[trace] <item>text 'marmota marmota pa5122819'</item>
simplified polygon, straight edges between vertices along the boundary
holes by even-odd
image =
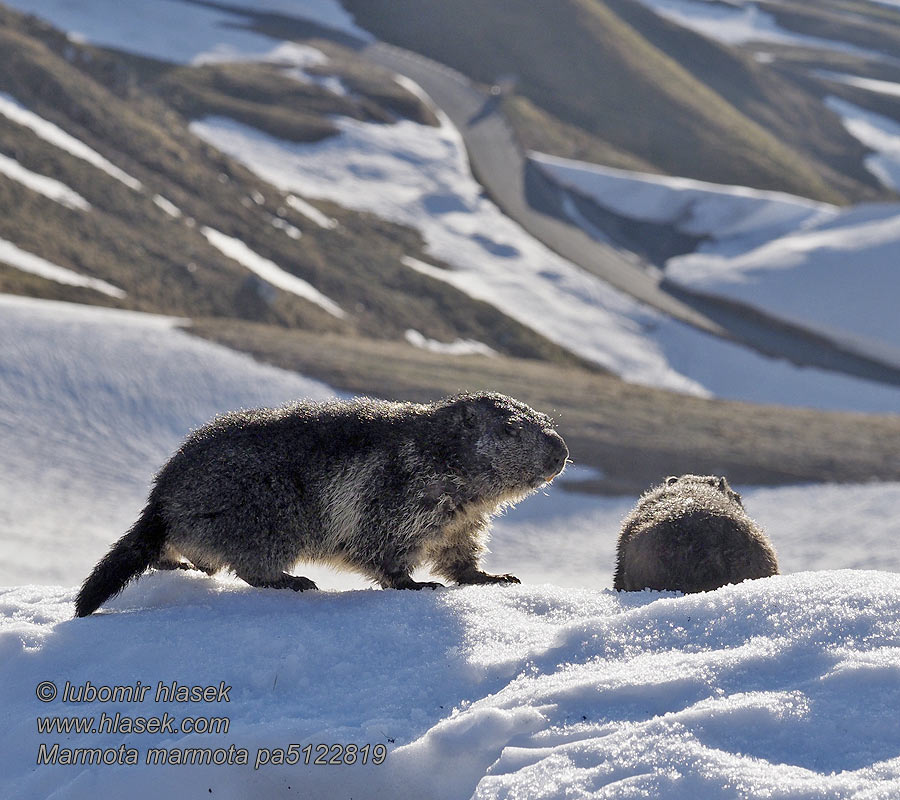
[[[90,614],[148,567],[195,567],[210,573],[229,568],[252,586],[301,590],[316,588],[311,580],[286,573],[299,561],[315,561],[357,571],[385,588],[416,589],[441,585],[413,581],[410,572],[428,562],[436,574],[461,584],[519,582],[513,575],[487,575],[480,566],[491,516],[554,478],[564,467],[569,451],[550,418],[511,398],[495,393],[464,394],[428,404],[360,399],[320,403],[299,402],[275,409],[240,411],[223,415],[191,434],[158,474],[141,517],[98,564],[83,585],[76,602],[77,617]]]

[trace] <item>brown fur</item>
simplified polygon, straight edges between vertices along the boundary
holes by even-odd
[[[614,589],[630,591],[645,589],[682,591],[686,593],[712,590],[727,584],[778,574],[776,553],[764,532],[745,512],[739,494],[731,489],[724,477],[685,475],[678,478],[672,477],[645,493],[623,523],[618,543],[617,564],[614,577]]]

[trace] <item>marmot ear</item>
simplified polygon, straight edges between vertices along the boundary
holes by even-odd
[[[674,484],[678,481],[678,477],[674,476],[670,476],[666,478],[665,483],[668,487]]]
[[[717,484],[717,488],[724,493],[728,493],[730,487],[725,477],[724,476],[719,478]]]

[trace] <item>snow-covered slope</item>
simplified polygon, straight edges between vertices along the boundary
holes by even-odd
[[[202,341],[176,329],[172,318],[0,295],[0,439],[3,453],[0,464],[0,583],[45,582],[78,582],[114,538],[130,526],[142,506],[152,476],[189,431],[226,409],[280,404],[303,396],[319,399],[334,395],[328,387],[293,373],[258,364],[249,357]]]
[[[372,36],[354,25],[351,17],[336,0],[244,0],[240,3],[216,6],[176,0],[137,0],[126,5],[114,0],[10,0],[6,4],[22,11],[40,16],[71,35],[76,40],[120,49],[164,60],[185,63],[219,60],[250,55],[263,56],[271,51],[276,42],[270,37],[247,29],[248,16],[240,11],[285,14],[336,30],[364,41]]]
[[[675,390],[757,402],[882,412],[900,409],[900,390],[813,369],[800,369],[693,330],[637,302],[553,253],[499,211],[471,176],[460,134],[442,114],[438,129],[404,121],[388,126],[343,119],[334,121],[342,133],[315,144],[288,143],[229,119],[211,118],[191,124],[194,132],[283,190],[328,199],[354,209],[366,210],[421,230],[432,255],[454,267],[449,271],[407,257],[403,263],[491,304],[563,346],[629,380]],[[711,201],[702,217],[708,229],[714,225],[733,240],[752,242],[805,220],[832,213],[831,208],[781,194],[732,190],[725,209]],[[768,206],[761,210],[755,200],[764,195]]]
[[[785,194],[612,169],[533,153],[532,158],[560,184],[593,200],[600,206],[627,218],[667,225],[701,240],[694,253],[670,258],[665,266],[666,277],[687,287],[734,299],[790,322],[818,331],[844,345],[900,365],[900,321],[896,312],[900,288],[900,204],[871,204],[841,209]]]
[[[0,794],[15,798],[162,797],[412,799],[650,797],[674,800],[757,798],[894,798],[900,791],[900,577],[887,573],[846,571],[776,577],[693,596],[540,586],[478,587],[421,592],[377,591],[299,594],[222,584],[209,578],[157,573],[146,577],[112,603],[112,610],[86,619],[71,620],[73,589],[24,587],[0,591],[0,709]],[[172,717],[172,728],[164,733],[38,734],[37,718],[92,716],[97,727],[103,712],[109,717]],[[95,687],[150,685],[145,702],[64,702],[66,682],[78,690],[89,681]],[[227,688],[227,700],[190,704],[155,700],[158,683]],[[52,757],[96,747],[111,763],[134,752],[135,765],[35,763]],[[219,763],[184,765],[145,764],[150,748],[158,748],[157,759],[172,759],[187,749],[208,748]],[[228,718],[227,733],[181,733],[184,718]],[[50,703],[36,698],[40,682],[52,682],[58,693]],[[368,757],[385,752],[384,763],[360,765],[364,746]],[[311,763],[324,752],[331,765]]]

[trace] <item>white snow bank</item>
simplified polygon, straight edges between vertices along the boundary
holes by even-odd
[[[292,208],[305,216],[319,226],[326,229],[332,229],[336,228],[338,224],[335,219],[326,215],[314,206],[301,198],[294,195],[288,195],[285,202]]]
[[[411,345],[433,352],[455,355],[480,355],[492,357],[497,355],[496,351],[487,345],[476,340],[466,339],[457,339],[453,342],[448,343],[428,338],[415,329],[409,329],[405,331],[404,337]]]
[[[32,190],[73,210],[88,210],[92,207],[82,196],[63,183],[52,178],[34,172],[24,167],[16,160],[0,154],[0,173]]]
[[[486,197],[470,174],[462,139],[449,121],[440,113],[441,127],[424,126],[405,120],[390,126],[336,118],[341,133],[313,145],[283,141],[227,118],[210,118],[191,124],[192,131],[281,189],[328,199],[350,208],[366,211],[420,229],[433,256],[453,266],[449,271],[412,258],[404,258],[404,264],[486,302],[557,343],[631,381],[685,392],[761,402],[874,411],[893,411],[900,407],[900,390],[813,369],[799,369],[701,333],[640,304],[550,251],[500,212]]]
[[[195,338],[175,328],[177,320],[144,314],[0,295],[0,450],[0,584],[26,582],[77,583],[101,553],[132,524],[143,505],[152,476],[190,431],[223,411],[244,407],[271,406],[304,397],[324,399],[335,394],[320,382],[258,363],[251,358]]]
[[[900,295],[900,204],[861,205],[838,213],[833,218],[779,237],[749,251],[731,256],[712,252],[700,252],[668,260],[665,274],[678,283],[746,303],[800,326],[819,331],[835,341],[900,365],[900,319],[897,314],[897,299]]]
[[[306,281],[286,271],[270,260],[261,257],[240,240],[226,235],[209,227],[200,228],[208,241],[225,255],[239,263],[273,286],[292,293],[317,305],[335,317],[342,318],[347,314],[337,304]]]
[[[862,109],[837,97],[826,97],[825,105],[840,116],[847,131],[864,145],[874,150],[875,154],[868,156],[864,162],[866,167],[885,187],[900,192],[900,123],[888,117]]]
[[[118,0],[80,0],[76,3],[66,0],[11,0],[7,5],[44,18],[79,41],[115,48],[173,62],[188,63],[193,61],[234,60],[254,56],[265,57],[272,49],[276,40],[250,30],[251,16],[240,12],[278,13],[330,27],[364,40],[371,40],[371,35],[356,26],[351,15],[344,10],[336,0],[246,0],[231,4],[234,8],[205,6],[180,0],[159,0],[123,3]]]
[[[12,121],[30,129],[41,139],[98,168],[135,191],[139,191],[142,187],[141,182],[129,175],[91,148],[65,131],[26,108],[10,95],[0,91],[0,113]]]
[[[0,734],[0,789],[4,796],[85,798],[294,797],[435,798],[665,798],[669,800],[756,798],[890,798],[900,793],[900,575],[846,571],[776,577],[691,596],[534,586],[480,587],[417,592],[377,591],[300,593],[256,589],[189,574],[150,574],[126,590],[106,611],[87,619],[71,620],[74,589],[23,586],[0,592],[0,698],[6,721]],[[173,731],[166,733],[38,734],[37,717],[101,717],[173,717]],[[149,749],[222,748],[246,749],[247,765],[169,766],[145,764]],[[63,750],[133,748],[139,764],[56,766],[35,762],[57,743]],[[388,753],[382,765],[303,765],[303,746],[338,745],[327,754],[343,761],[350,745],[383,745]],[[152,686],[144,702],[62,702],[65,686],[83,687],[88,680],[94,686]],[[189,705],[155,700],[157,685],[227,687],[227,700]],[[185,717],[228,717],[228,733],[181,733]],[[36,698],[37,686],[52,681],[59,694],[46,704]],[[271,752],[292,746],[298,764],[278,764]]]
[[[715,240],[717,252],[740,252],[754,245],[819,220],[832,218],[837,212],[837,207],[782,192],[759,190],[742,186],[717,184],[688,178],[657,175],[618,169],[532,152],[528,156],[557,183],[590,199],[605,209],[627,218],[671,226],[683,234]]]
[[[30,273],[58,283],[89,288],[112,297],[121,298],[127,294],[122,290],[103,280],[82,275],[70,269],[59,266],[43,258],[22,249],[16,245],[4,239],[0,239],[0,261],[24,272]]]

